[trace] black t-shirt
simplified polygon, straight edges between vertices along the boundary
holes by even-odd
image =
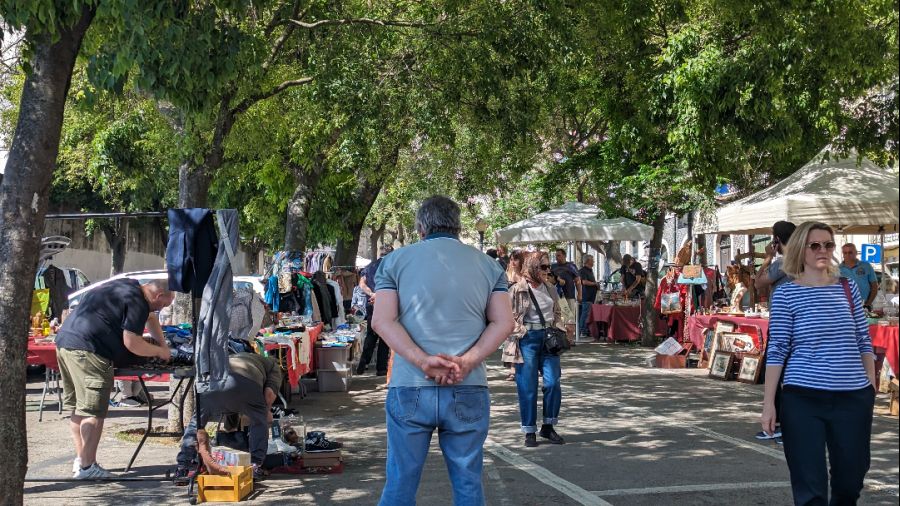
[[[579,278],[578,271],[574,264],[567,262],[563,264],[556,263],[552,264],[552,272],[560,279],[565,280],[565,285],[561,286],[565,299],[576,299],[576,285],[575,280]]]
[[[143,332],[150,310],[138,281],[131,279],[122,279],[109,282],[89,292],[64,322],[59,331],[56,340],[57,347],[72,350],[82,350],[91,352],[110,360],[118,367],[132,365],[143,359],[129,352],[123,343],[123,330],[128,330],[140,336]]]
[[[622,274],[622,288],[626,289],[632,285],[638,276],[646,279],[646,275],[642,268],[641,264],[634,260],[629,267],[622,266],[621,270]],[[630,295],[634,295],[635,292],[639,293],[643,293],[644,287],[644,282],[642,278],[642,282],[638,284]]]
[[[588,286],[582,283],[582,302],[595,302],[597,291],[597,286]],[[582,282],[587,281],[595,282],[596,281],[592,270],[587,267],[582,267],[579,271],[579,275],[582,281]]]
[[[361,273],[364,278],[365,276],[366,283],[369,288],[372,292],[375,292],[375,277],[380,264],[384,257],[380,257],[369,264]],[[367,308],[371,309],[373,307],[369,301],[367,296]]]

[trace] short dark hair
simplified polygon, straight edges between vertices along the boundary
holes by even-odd
[[[437,233],[445,233],[458,236],[461,230],[460,211],[458,204],[448,197],[441,195],[435,195],[425,200],[421,205],[416,214],[416,227],[419,232],[425,235],[429,235]]]
[[[555,253],[560,253],[564,256],[568,255],[567,254],[565,250],[561,248],[559,248],[555,250]]]
[[[633,259],[633,258],[630,254],[626,254],[622,257],[623,263]]]
[[[496,259],[498,258],[498,253],[496,249],[492,248],[491,248],[487,250],[486,250],[485,254],[490,257]]]
[[[787,245],[793,233],[796,229],[796,227],[793,223],[786,221],[778,221],[773,226],[773,235],[781,245]]]

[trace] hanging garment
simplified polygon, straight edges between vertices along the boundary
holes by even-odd
[[[278,277],[273,275],[268,278],[265,297],[265,303],[269,305],[271,311],[276,312],[280,312],[280,297]]]
[[[63,311],[69,307],[68,301],[68,297],[72,291],[65,279],[65,272],[53,265],[49,265],[42,274],[45,288],[49,289],[50,300],[49,305],[51,317],[61,318]]]
[[[202,296],[206,284],[210,276],[217,253],[217,238],[212,213],[209,209],[198,208],[168,209],[169,233],[166,254],[166,263],[168,272],[169,290],[186,293],[191,292],[195,298]]]
[[[330,303],[328,297],[328,290],[322,287],[322,285],[314,281],[312,287],[315,298],[317,302],[321,317],[321,321],[330,325],[331,319]]]
[[[253,321],[252,305],[255,293],[250,285],[234,291],[229,329],[230,334],[232,338],[242,340],[255,335],[255,330],[251,336]]]
[[[198,322],[195,360],[197,393],[224,389],[229,370],[227,349],[233,293],[233,281],[232,266],[238,245],[238,214],[236,210],[230,209],[216,211],[221,239],[213,268],[203,294]]]
[[[335,327],[346,323],[345,313],[342,301],[341,288],[338,283],[332,280],[326,282],[331,289],[335,300],[340,301],[336,306],[336,313],[333,318],[333,326]]]

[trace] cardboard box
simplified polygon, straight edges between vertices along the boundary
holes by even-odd
[[[323,452],[304,452],[301,458],[303,468],[324,467],[335,467],[341,464],[342,460],[342,453],[340,449]]]
[[[351,348],[349,346],[345,347],[316,347],[316,359],[315,363],[317,370],[340,371],[348,370],[350,367],[350,352]]]

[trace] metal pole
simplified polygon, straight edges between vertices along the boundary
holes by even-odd
[[[484,253],[484,233],[483,231],[479,231],[479,243],[480,251]]]

